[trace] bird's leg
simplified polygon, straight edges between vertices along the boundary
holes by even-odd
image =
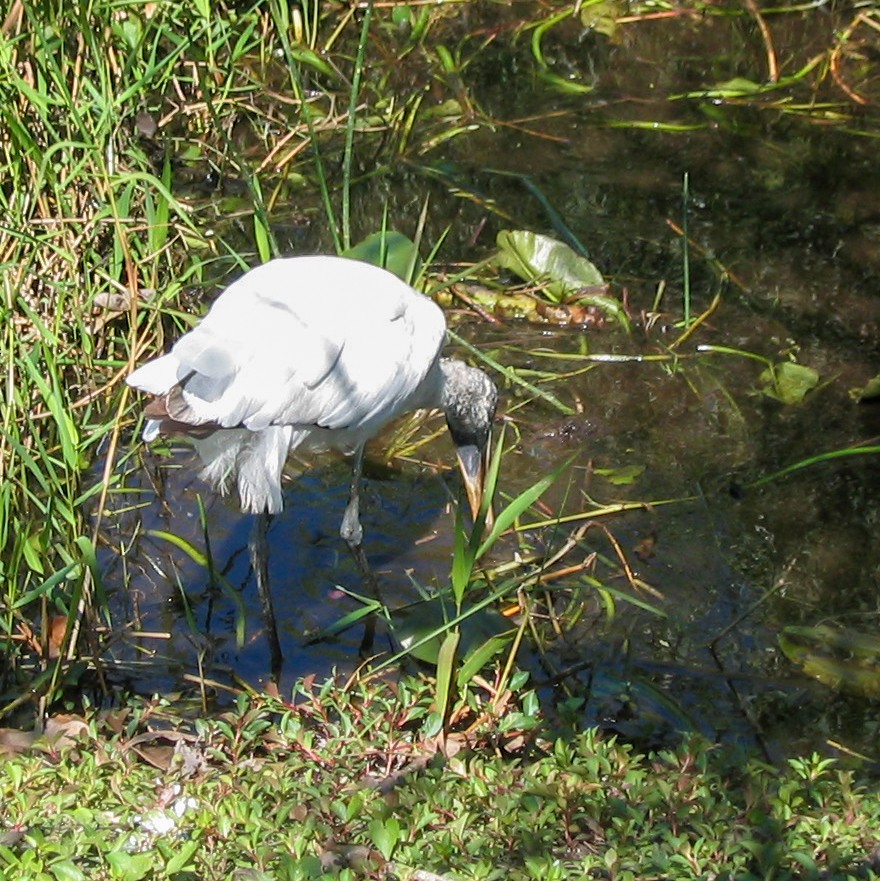
[[[340,535],[350,548],[360,547],[362,543],[363,532],[359,516],[359,505],[360,485],[362,474],[364,451],[364,446],[360,445],[356,450],[354,456],[353,469],[348,502],[341,524]]]
[[[249,547],[251,563],[257,585],[262,614],[268,635],[270,654],[271,672],[274,680],[280,674],[283,658],[277,629],[268,573],[268,546],[267,535],[272,516],[265,511],[256,515]]]
[[[381,602],[378,585],[362,546],[363,531],[359,516],[359,509],[360,487],[362,477],[364,446],[360,445],[357,449],[354,456],[353,473],[350,487],[349,500],[344,514],[340,531],[341,536],[349,548],[358,569],[372,595]]]

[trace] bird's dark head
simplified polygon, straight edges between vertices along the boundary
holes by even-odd
[[[443,359],[440,364],[443,380],[441,403],[450,433],[456,446],[456,452],[472,514],[476,518],[481,507],[484,489],[488,445],[498,399],[497,388],[487,374],[480,370],[453,359]]]

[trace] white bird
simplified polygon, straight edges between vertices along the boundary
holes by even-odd
[[[290,450],[335,448],[354,455],[354,476],[340,533],[360,564],[362,535],[358,502],[364,444],[395,416],[418,408],[441,407],[454,440],[472,514],[476,517],[482,501],[487,446],[497,401],[497,388],[483,371],[441,356],[446,330],[445,315],[435,303],[389,272],[373,265],[340,257],[318,255],[276,259],[247,272],[221,294],[198,325],[180,338],[168,353],[141,366],[127,377],[128,384],[155,397],[146,407],[145,442],[162,435],[183,434],[191,438],[204,466],[202,476],[223,494],[235,485],[244,511],[273,515],[282,509],[281,473]]]

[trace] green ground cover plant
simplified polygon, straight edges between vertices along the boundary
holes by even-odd
[[[235,708],[214,717],[180,722],[181,707],[162,700],[63,720],[14,761],[5,761],[0,779],[1,865],[7,876],[23,880],[72,879],[139,881],[143,879],[341,879],[394,877],[428,879],[610,879],[789,878],[868,879],[877,877],[877,834],[880,800],[843,765],[817,756],[793,760],[780,769],[738,751],[687,738],[675,748],[645,754],[595,731],[549,730],[540,725],[529,690],[501,719],[488,714],[467,733],[447,743],[445,756],[421,733],[433,698],[431,685],[348,684],[334,681],[300,687],[291,703],[256,696],[239,698]]]
[[[361,223],[351,199],[359,184],[403,168],[489,214],[498,208],[454,170],[430,161],[438,147],[494,124],[466,86],[494,32],[462,33],[460,13],[478,3],[321,4],[176,2],[132,3],[14,0],[0,4],[0,263],[3,396],[0,405],[0,622],[4,659],[0,688],[4,716],[18,725],[25,714],[47,730],[16,745],[18,731],[4,732],[8,756],[0,772],[0,864],[7,877],[26,879],[401,878],[876,878],[880,806],[874,787],[844,763],[817,756],[793,759],[781,768],[689,737],[666,751],[641,750],[593,731],[551,726],[513,658],[526,626],[540,646],[540,628],[531,621],[472,658],[501,659],[495,692],[477,681],[478,667],[453,668],[462,635],[442,626],[436,679],[302,686],[294,705],[253,694],[214,716],[181,700],[134,701],[108,713],[80,706],[77,684],[86,671],[101,683],[102,640],[114,632],[97,553],[105,501],[120,481],[136,416],[121,379],[145,353],[158,351],[194,319],[206,295],[244,267],[286,250],[301,232],[311,245],[340,250],[385,224],[386,208]],[[871,54],[857,51],[878,32],[876,8],[862,6],[822,49],[781,75],[775,48],[766,40],[767,82],[727,79],[671,98],[682,118],[611,120],[606,124],[667,131],[737,126],[745,113],[768,113],[855,128],[876,81]],[[719,16],[767,35],[761,10],[693,4],[536,3],[507,24],[537,80],[564,94],[588,94],[592,85],[551,52],[555,32],[573,23],[611,35],[637,17]],[[453,617],[465,608],[483,545],[461,532],[451,580]],[[808,391],[800,370],[793,393],[783,371],[765,359],[767,388],[778,399]],[[529,177],[523,187],[548,209],[549,225],[576,252],[583,248]],[[600,277],[580,313],[610,305]],[[539,310],[530,294],[482,308]],[[623,594],[599,581],[595,586],[609,610]],[[683,342],[712,316],[711,306],[676,338]],[[658,358],[675,370],[681,357],[674,346]],[[560,521],[552,516],[521,525],[523,533]],[[551,286],[541,317],[565,295]],[[306,219],[287,231],[292,201]],[[573,369],[589,369],[602,356],[586,353]],[[531,288],[546,283],[539,270],[523,279]],[[507,264],[524,264],[521,241]],[[829,83],[845,97],[824,101]],[[578,714],[561,699],[557,715]],[[674,311],[690,318],[690,298]],[[515,501],[509,524],[525,512]],[[403,88],[413,70],[419,87]]]

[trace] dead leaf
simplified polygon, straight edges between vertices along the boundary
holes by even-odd
[[[88,733],[88,724],[79,716],[60,714],[47,719],[43,734],[50,747],[54,750],[58,750],[68,747],[73,746],[83,733]]]
[[[11,756],[19,755],[30,749],[38,736],[35,732],[9,728],[0,728],[0,755]]]

